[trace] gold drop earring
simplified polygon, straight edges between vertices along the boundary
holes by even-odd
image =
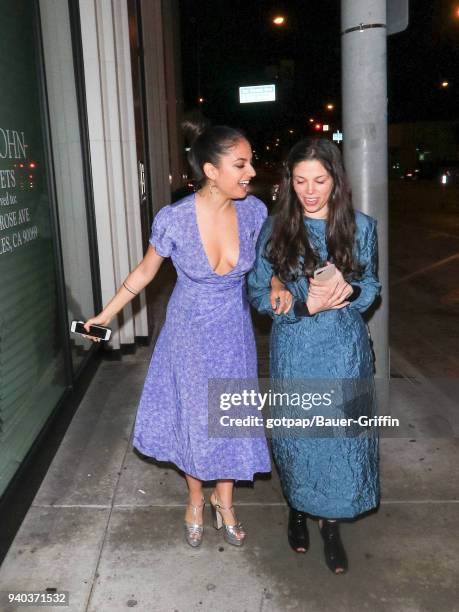
[[[209,189],[211,196],[218,192],[218,188],[216,186],[214,182],[209,182]]]

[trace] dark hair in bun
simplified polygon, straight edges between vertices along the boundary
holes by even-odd
[[[188,154],[188,159],[195,179],[200,183],[205,180],[204,165],[208,162],[218,167],[221,156],[226,154],[236,143],[242,139],[246,139],[245,134],[240,130],[226,126],[210,126],[203,121],[199,122],[186,120],[182,125],[184,135],[190,146]]]

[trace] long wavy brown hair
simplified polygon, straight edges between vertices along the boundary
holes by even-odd
[[[326,225],[326,242],[329,260],[337,266],[348,281],[361,275],[361,267],[355,259],[353,253],[354,240],[356,229],[355,214],[351,200],[350,188],[345,175],[341,154],[337,146],[327,139],[306,139],[296,144],[290,151],[284,166],[284,173],[278,202],[275,212],[273,231],[266,248],[266,256],[273,266],[275,274],[284,282],[295,280],[302,275],[311,276],[318,265],[323,265],[310,243],[307,227],[304,222],[304,210],[293,188],[293,170],[298,163],[305,161],[316,160],[320,162],[332,178],[333,186],[328,203],[328,215]],[[301,266],[300,257],[305,261]]]

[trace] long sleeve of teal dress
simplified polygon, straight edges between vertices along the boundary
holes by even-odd
[[[266,219],[258,239],[255,264],[248,276],[248,297],[253,307],[273,318],[270,345],[270,375],[273,380],[298,381],[309,379],[333,381],[334,385],[347,387],[350,380],[357,379],[371,387],[373,383],[374,365],[368,328],[362,316],[380,292],[380,284],[377,277],[377,240],[375,219],[356,211],[356,229],[354,253],[362,268],[361,278],[350,281],[361,289],[359,295],[345,308],[328,310],[309,316],[295,316],[293,309],[286,315],[275,315],[270,304],[270,286],[273,270],[265,255],[265,248],[272,232],[273,218]],[[379,501],[378,450],[378,435],[338,438],[304,437],[294,438],[282,434],[271,441],[284,492],[291,506],[308,514],[330,518],[351,518],[376,507]],[[328,261],[325,220],[304,218],[305,224],[311,244],[321,260]],[[296,300],[306,301],[308,293],[308,280],[303,276],[286,285]],[[372,393],[363,408],[371,415],[375,409]],[[352,416],[353,397],[343,408],[343,416]]]
[[[293,306],[287,314],[277,315],[273,309],[270,302],[271,282],[274,272],[272,265],[268,260],[265,253],[267,243],[272,233],[273,221],[273,217],[268,217],[265,221],[258,238],[256,248],[256,257],[254,265],[248,276],[248,299],[252,306],[261,313],[269,315],[274,319],[276,323],[296,323],[299,319],[295,316]],[[295,283],[287,283],[287,287],[294,297],[295,300],[306,300],[307,296],[307,283],[299,281]]]
[[[363,268],[361,279],[352,281],[352,285],[357,285],[360,289],[360,295],[353,301],[349,304],[349,308],[358,310],[361,313],[367,310],[373,303],[376,297],[379,295],[381,288],[377,275],[378,259],[378,242],[376,230],[376,221],[367,217],[368,223],[366,230],[357,242],[356,255]]]

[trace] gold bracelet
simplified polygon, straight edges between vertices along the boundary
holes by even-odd
[[[123,287],[127,290],[132,294],[134,295],[138,295],[138,292],[136,292],[133,290],[127,285],[125,281],[123,283]]]

